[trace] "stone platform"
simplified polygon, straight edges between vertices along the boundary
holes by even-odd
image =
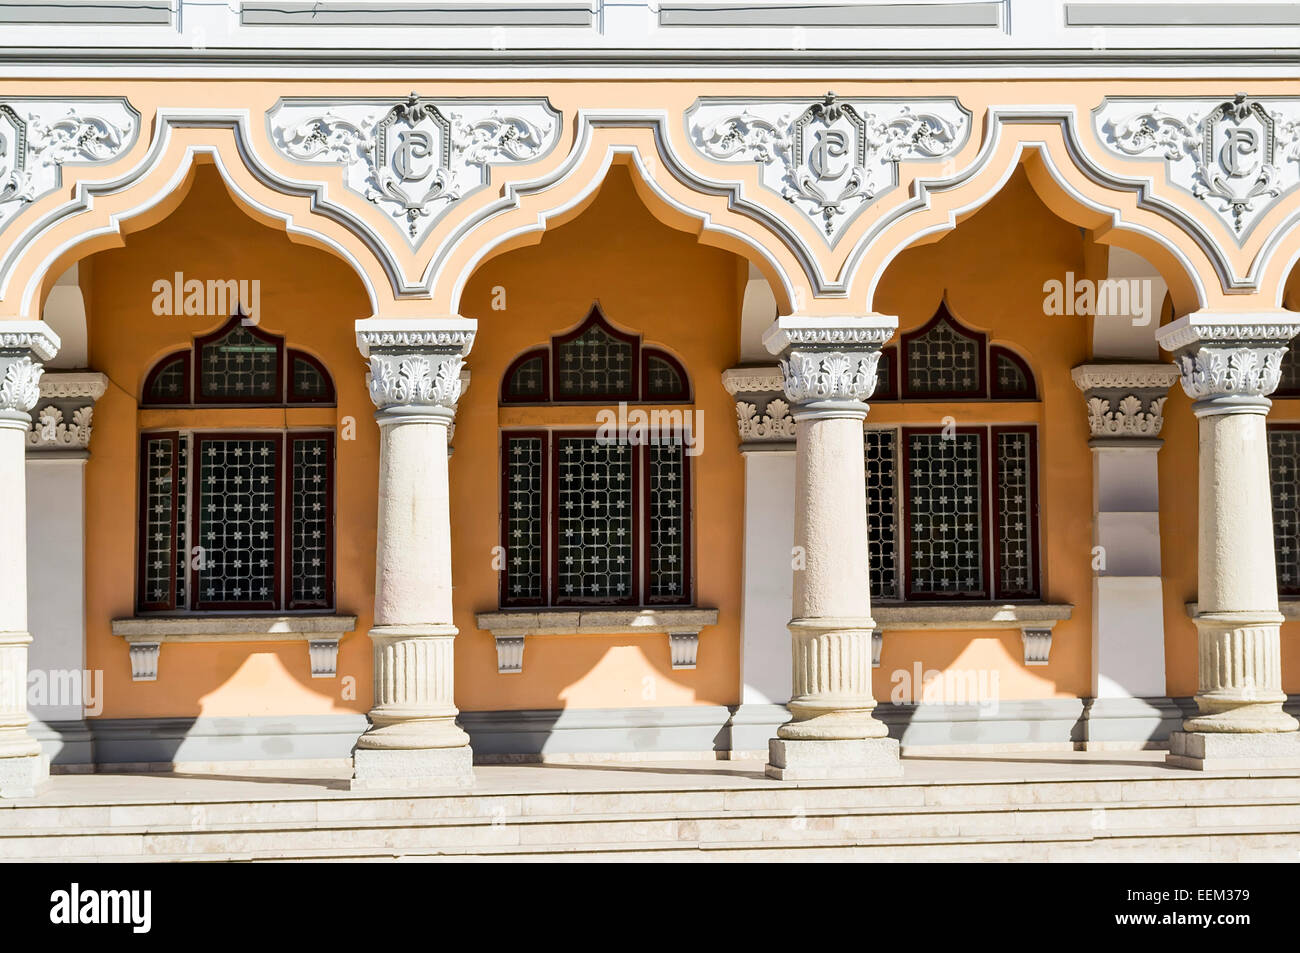
[[[893,861],[1193,860],[1197,861],[1294,860],[1300,858],[1300,770],[1190,771],[1168,766],[1157,752],[1082,752],[903,758],[903,777],[865,781],[782,781],[766,778],[762,762],[612,762],[477,766],[473,788],[432,792],[351,790],[347,771],[263,770],[235,773],[55,775],[34,798],[0,802],[0,860],[361,860],[644,861],[842,860]]]

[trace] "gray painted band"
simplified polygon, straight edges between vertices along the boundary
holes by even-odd
[[[1118,27],[1217,26],[1222,27],[1300,25],[1300,6],[1294,3],[1143,3],[1114,4],[1089,3],[1068,3],[1065,8],[1066,26],[1078,27],[1114,26]]]
[[[82,23],[128,25],[170,25],[171,13],[168,0],[133,0],[116,4],[54,0],[42,0],[38,2],[16,2],[12,0],[0,0],[0,23]]]
[[[93,765],[93,738],[88,723],[83,719],[48,721],[34,719],[29,723],[28,731],[38,742],[52,765]]]
[[[431,6],[371,7],[346,3],[290,2],[283,0],[269,0],[269,2],[245,2],[241,9],[241,24],[251,26],[355,26],[518,27],[566,27],[591,28],[595,15],[588,5],[512,6],[465,8]]]
[[[1000,27],[999,4],[994,2],[978,3],[810,5],[715,6],[694,4],[664,4],[660,6],[659,23],[665,27],[797,27],[887,27],[910,28],[965,27]]]
[[[471,739],[476,755],[513,754],[608,753],[709,751],[726,750],[726,725],[732,713],[722,705],[642,708],[539,710],[462,712],[458,720]]]
[[[349,757],[356,740],[369,725],[364,715],[319,715],[272,717],[99,719],[89,720],[95,748],[95,764],[242,761],[287,759],[332,759]]]

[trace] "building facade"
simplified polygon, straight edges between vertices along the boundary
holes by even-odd
[[[0,494],[0,795],[26,794],[50,768],[352,759],[358,788],[468,783],[474,760],[614,756],[764,757],[778,779],[894,774],[900,749],[1166,747],[1182,767],[1296,763],[1300,742],[1291,700],[1300,684],[1300,368],[1287,344],[1300,330],[1300,15],[1293,4],[977,2],[808,4],[324,3],[63,2],[39,8],[0,0]]]

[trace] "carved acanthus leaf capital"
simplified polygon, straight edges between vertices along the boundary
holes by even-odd
[[[1115,362],[1081,365],[1072,370],[1072,379],[1084,394],[1091,437],[1117,437],[1152,438],[1159,436],[1163,423],[1163,410],[1169,388],[1180,375],[1176,365],[1163,363],[1137,364]]]
[[[367,385],[373,402],[379,410],[437,408],[454,411],[461,394],[464,359],[472,347],[477,323],[472,320],[454,317],[424,321],[391,321],[380,319],[366,319],[356,323],[358,347],[370,363]]]
[[[763,342],[770,351],[779,356],[786,398],[793,404],[828,401],[861,402],[869,398],[875,390],[880,349],[892,335],[897,326],[897,318],[883,315],[870,315],[861,317],[828,319],[793,317],[779,318],[764,335]]]
[[[1190,314],[1161,328],[1156,335],[1163,348],[1174,352],[1184,390],[1195,402],[1229,398],[1264,399],[1278,387],[1281,374],[1281,362],[1290,340],[1300,332],[1300,322],[1289,312],[1267,312],[1252,314],[1201,312]]]

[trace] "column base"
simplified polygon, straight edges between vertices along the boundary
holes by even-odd
[[[42,754],[28,756],[0,758],[0,798],[21,798],[34,796],[39,785],[48,779],[49,773],[48,758]]]
[[[774,737],[769,743],[769,761],[765,769],[767,777],[782,780],[818,780],[886,778],[902,776],[898,741],[890,738],[839,740],[789,740]]]
[[[1300,731],[1239,733],[1177,731],[1170,734],[1170,750],[1166,760],[1169,765],[1196,770],[1228,770],[1286,768],[1300,768]]]
[[[474,783],[472,750],[468,745],[451,748],[394,749],[371,749],[357,748],[353,753],[354,776],[350,786],[351,790],[396,790],[454,788],[468,787]]]

